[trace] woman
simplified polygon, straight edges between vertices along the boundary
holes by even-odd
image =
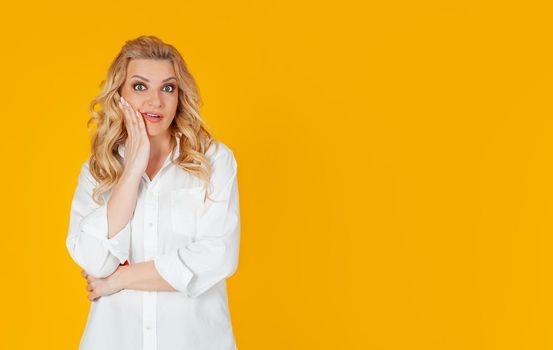
[[[66,244],[71,257],[82,269],[92,303],[79,350],[110,350],[237,349],[229,314],[226,281],[237,270],[240,238],[240,219],[236,161],[231,149],[221,142],[214,140],[199,114],[201,101],[196,84],[180,54],[174,47],[153,36],[142,36],[126,43],[109,68],[101,93],[90,105],[91,118],[98,126],[92,137],[91,155],[82,165],[71,207],[69,228]],[[94,109],[96,105],[103,107],[99,112]]]

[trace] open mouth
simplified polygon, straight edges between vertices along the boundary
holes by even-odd
[[[155,123],[160,122],[163,117],[160,115],[158,115],[150,113],[141,113],[144,118],[145,119],[150,122]]]
[[[145,117],[148,117],[157,119],[161,119],[162,117],[159,115],[157,115],[149,113],[143,113],[141,114]]]

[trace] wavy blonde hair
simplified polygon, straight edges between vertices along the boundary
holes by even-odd
[[[172,62],[178,82],[178,103],[175,116],[170,128],[171,135],[172,157],[176,145],[175,136],[180,139],[179,156],[173,163],[204,181],[204,189],[207,189],[212,171],[212,167],[205,155],[212,143],[216,143],[212,132],[200,115],[199,109],[203,105],[196,82],[190,73],[184,60],[178,51],[171,45],[166,43],[154,36],[140,36],[126,42],[109,67],[106,78],[100,83],[101,93],[90,102],[88,109],[92,117],[87,122],[87,128],[92,135],[91,140],[91,154],[89,160],[89,170],[98,183],[93,192],[93,199],[96,203],[105,204],[102,195],[116,185],[120,178],[124,169],[117,152],[120,144],[124,144],[127,137],[127,133],[123,120],[123,113],[118,107],[120,96],[119,91],[126,78],[128,62],[133,59],[145,59],[168,60]],[[96,123],[96,131],[91,131],[91,123]],[[95,106],[100,106],[102,110],[96,111]]]

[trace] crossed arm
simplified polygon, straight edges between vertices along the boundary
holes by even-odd
[[[177,291],[160,276],[155,267],[153,261],[148,261],[129,265],[121,265],[114,273],[107,277],[103,278],[96,278],[87,274],[85,270],[82,270],[81,274],[87,281],[87,291],[92,292],[88,295],[88,299],[92,301],[102,296],[109,295],[120,291],[123,289],[132,289],[148,291]]]
[[[130,234],[130,223],[126,225],[111,237],[108,223],[107,204],[99,207],[90,205],[90,195],[94,184],[85,167],[74,198],[70,218],[70,227],[66,243],[72,257],[83,269],[81,273],[88,281],[89,300],[115,293],[123,289],[132,289],[148,291],[178,291],[189,297],[197,297],[222,280],[231,276],[236,270],[238,263],[240,232],[240,219],[236,161],[230,151],[214,159],[213,187],[212,200],[206,201],[199,210],[199,219],[197,225],[197,239],[181,247],[175,247],[149,261],[126,265],[119,265],[129,258]]]

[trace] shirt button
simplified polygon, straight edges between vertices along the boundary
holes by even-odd
[[[151,223],[148,223],[148,226],[151,227],[153,226],[153,223],[149,222]]]
[[[151,328],[151,326],[150,325],[146,325],[145,328],[146,330],[150,330]]]

